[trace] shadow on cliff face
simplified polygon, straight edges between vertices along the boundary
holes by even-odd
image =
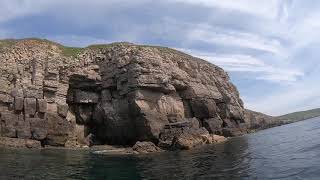
[[[67,97],[67,102],[70,108],[70,111],[76,116],[76,126],[81,130],[77,132],[84,138],[90,135],[94,144],[120,144],[129,145],[135,143],[135,128],[133,122],[129,120],[130,113],[128,109],[128,101],[124,98],[120,98],[116,90],[108,89],[102,89],[101,82],[83,75],[74,75],[70,77],[68,94]]]

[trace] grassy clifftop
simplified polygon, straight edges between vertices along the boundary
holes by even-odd
[[[295,122],[308,119],[316,117],[319,117],[320,115],[320,108],[316,108],[318,109],[314,109],[305,111],[296,112],[284,115],[278,117],[279,119],[284,121]]]
[[[86,47],[72,47],[63,45],[50,40],[37,38],[26,38],[24,39],[0,39],[0,49],[10,48],[20,42],[27,41],[31,41],[36,42],[40,44],[53,45],[58,46],[61,51],[63,56],[70,57],[75,57],[83,52],[87,49],[92,49],[90,50],[99,49],[111,48],[117,45],[136,46],[143,48],[144,47],[149,47],[156,48],[160,51],[164,53],[172,53],[179,54],[182,56],[191,56],[177,50],[171,48],[158,46],[148,45],[141,45],[135,44],[128,42],[115,42],[107,44],[96,44],[90,45]]]

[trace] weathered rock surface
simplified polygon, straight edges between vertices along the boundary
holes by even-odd
[[[158,146],[162,148],[167,150],[186,149],[190,149],[201,145],[217,143],[227,140],[225,137],[213,134],[210,134],[208,130],[204,127],[200,127],[199,121],[198,123],[196,118],[193,119],[185,122],[179,123],[173,123],[166,126],[160,133]]]
[[[230,81],[227,73],[220,68],[205,61],[168,48],[135,45],[127,43],[120,43],[77,49],[78,54],[69,55],[66,50],[73,50],[49,41],[33,39],[14,41],[6,46],[0,46],[0,98],[1,128],[0,135],[4,137],[32,139],[41,141],[42,145],[61,146],[69,147],[96,144],[117,144],[132,145],[139,141],[148,141],[163,147],[167,146],[187,149],[198,145],[210,143],[215,141],[212,134],[227,136],[234,136],[247,133],[249,129],[259,127],[262,122],[268,124],[268,119],[257,122],[256,115],[245,110],[236,88]],[[94,142],[90,142],[85,138],[90,134],[94,135]]]
[[[28,139],[11,138],[5,137],[0,137],[0,147],[11,148],[33,148],[37,149],[41,148],[41,143],[39,141]]]
[[[207,144],[217,143],[218,142],[222,142],[226,140],[225,137],[221,136],[220,135],[219,139],[217,135],[209,134],[209,133],[205,128],[201,128],[201,129],[185,131],[177,136],[174,137],[171,147],[174,149],[191,149],[195,147]]]
[[[284,123],[282,121],[275,117],[270,116],[257,112],[249,110],[247,110],[245,111],[245,115],[246,125],[248,130],[256,130],[269,128],[281,125]]]
[[[162,150],[161,148],[157,147],[154,143],[150,142],[141,142],[139,141],[132,147],[133,151],[134,151],[140,154],[145,154],[150,153],[161,152]]]

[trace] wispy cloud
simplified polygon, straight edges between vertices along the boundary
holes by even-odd
[[[180,50],[206,60],[214,64],[218,65],[222,67],[226,70],[230,72],[240,72],[245,74],[252,73],[255,75],[251,77],[259,80],[263,80],[280,83],[293,83],[297,81],[297,79],[304,76],[304,72],[298,69],[288,68],[284,67],[284,68],[275,67],[269,64],[266,64],[265,60],[259,59],[255,57],[249,55],[235,54],[227,54],[229,55],[197,51],[198,50],[182,49],[178,49]]]
[[[98,15],[102,13],[101,9],[111,9],[114,7],[120,8],[123,7],[131,7],[146,3],[152,0],[140,0],[136,1],[118,0],[91,0],[89,4],[87,0],[67,0],[69,1],[61,0],[43,0],[39,1],[29,0],[1,0],[0,13],[0,22],[3,22],[11,20],[15,18],[30,15],[35,15],[37,14],[42,15],[49,12],[53,10],[58,10],[54,12],[59,16],[61,12],[65,18],[70,18],[70,17],[74,18],[78,17],[79,18],[84,18],[88,15],[92,15],[98,9]],[[78,14],[71,14],[76,13]]]
[[[312,81],[307,81],[309,82],[304,82],[297,84],[292,85],[280,91],[268,94],[267,96],[261,97],[249,97],[245,98],[246,103],[245,105],[247,108],[265,112],[272,115],[280,115],[296,111],[308,110],[309,109],[319,107],[320,101],[319,94],[320,90],[319,86],[314,86]]]
[[[279,10],[279,6],[282,1],[280,0],[257,1],[247,0],[236,0],[238,1],[230,0],[222,0],[224,1],[218,0],[174,0],[174,1],[183,3],[187,3],[195,5],[199,5],[208,7],[219,8],[223,9],[227,11],[238,11],[242,12],[265,18],[270,18],[275,19],[278,15]]]
[[[253,49],[270,52],[279,55],[283,55],[286,51],[285,49],[277,39],[272,38],[268,38],[262,37],[258,35],[248,33],[236,32],[231,30],[222,32],[216,32],[215,29],[211,28],[207,26],[203,26],[199,27],[199,26],[194,29],[190,30],[190,31],[187,36],[188,40],[195,41],[201,41],[209,43],[213,43],[223,45],[230,46],[234,46]]]

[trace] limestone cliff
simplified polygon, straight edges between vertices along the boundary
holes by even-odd
[[[68,48],[50,41],[35,39],[11,40],[0,41],[0,97],[1,129],[0,134],[4,137],[30,139],[41,141],[42,145],[67,146],[77,146],[88,143],[105,144],[133,144],[137,141],[151,141],[164,146],[169,142],[169,147],[176,137],[191,131],[229,136],[240,135],[247,132],[249,128],[248,124],[255,116],[246,112],[236,87],[231,83],[227,74],[223,69],[205,61],[169,48],[136,45],[128,43],[117,43],[106,45],[97,45],[84,48]]]

